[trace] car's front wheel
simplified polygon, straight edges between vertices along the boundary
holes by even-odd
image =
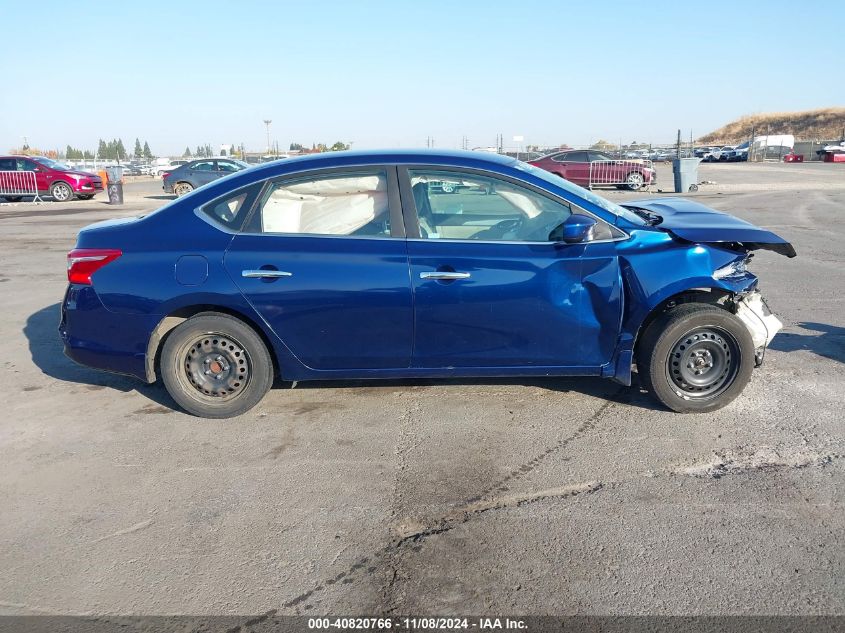
[[[706,412],[722,408],[738,396],[749,381],[754,364],[755,351],[751,336],[745,325],[734,315],[720,307],[690,302],[669,309],[654,320],[645,332],[638,346],[637,369],[643,385],[667,407],[677,412]]]
[[[204,313],[188,319],[172,330],[165,341],[160,358],[161,375],[166,389],[179,406],[191,414],[206,418],[228,418],[240,415],[257,405],[271,387],[274,375],[272,360],[265,344],[252,328],[236,318],[221,313]]]
[[[53,199],[58,202],[63,202],[71,200],[73,196],[73,191],[69,185],[62,181],[60,181],[53,184],[50,191]]]
[[[628,174],[625,181],[626,186],[629,190],[636,191],[644,186],[644,178],[642,173],[634,171]]]
[[[175,185],[174,190],[174,194],[178,197],[185,195],[193,191],[194,187],[190,183],[184,182],[180,182]]]

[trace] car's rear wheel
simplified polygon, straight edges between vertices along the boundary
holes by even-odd
[[[184,182],[180,182],[175,185],[174,190],[174,194],[178,197],[185,195],[193,191],[194,187],[190,183]]]
[[[636,191],[643,187],[644,183],[644,178],[642,173],[635,171],[629,173],[626,177],[625,181],[625,185],[629,190]]]
[[[637,350],[637,369],[643,385],[667,407],[677,412],[706,412],[722,408],[736,398],[749,381],[754,364],[754,345],[746,326],[734,315],[719,307],[696,303],[680,305],[668,310],[653,321],[644,334]]]
[[[53,184],[50,190],[51,197],[58,202],[63,202],[71,200],[73,196],[73,191],[67,183],[60,181]]]
[[[206,313],[187,319],[169,334],[162,349],[160,364],[162,380],[169,393],[180,407],[192,414],[206,418],[229,418],[243,414],[258,404],[271,387],[274,375],[272,360],[265,344],[252,328],[236,318],[227,315]]]
[[[20,202],[22,200],[22,196],[4,196],[5,200],[12,203],[16,202]]]

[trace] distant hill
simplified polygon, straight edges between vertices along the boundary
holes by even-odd
[[[700,138],[701,143],[720,142],[730,143],[748,140],[753,126],[756,136],[767,134],[767,125],[769,134],[792,134],[799,140],[829,140],[840,139],[845,128],[845,107],[834,107],[800,112],[781,112],[750,115],[742,117]]]

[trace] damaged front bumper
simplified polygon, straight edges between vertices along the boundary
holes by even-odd
[[[771,342],[774,337],[782,328],[783,324],[776,316],[772,314],[759,291],[754,291],[744,295],[735,302],[736,315],[745,325],[750,332],[755,349],[755,365],[759,367],[763,361],[765,350]]]

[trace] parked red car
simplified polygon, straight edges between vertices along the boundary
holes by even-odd
[[[632,160],[615,160],[597,151],[585,150],[571,150],[548,155],[528,163],[558,175],[582,187],[601,186],[611,185],[636,190],[656,183],[656,172],[650,165],[642,161]],[[595,163],[593,167],[593,177],[591,182],[591,163]]]
[[[34,172],[39,196],[47,195],[60,202],[70,201],[74,196],[84,200],[89,199],[103,190],[102,179],[96,174],[77,170],[45,157],[29,156],[1,156],[0,161],[0,196],[11,202],[20,201],[24,196],[19,188],[21,182],[26,182],[22,179],[3,178],[3,172]],[[3,188],[6,180],[16,184],[13,195],[8,195],[11,190]]]

